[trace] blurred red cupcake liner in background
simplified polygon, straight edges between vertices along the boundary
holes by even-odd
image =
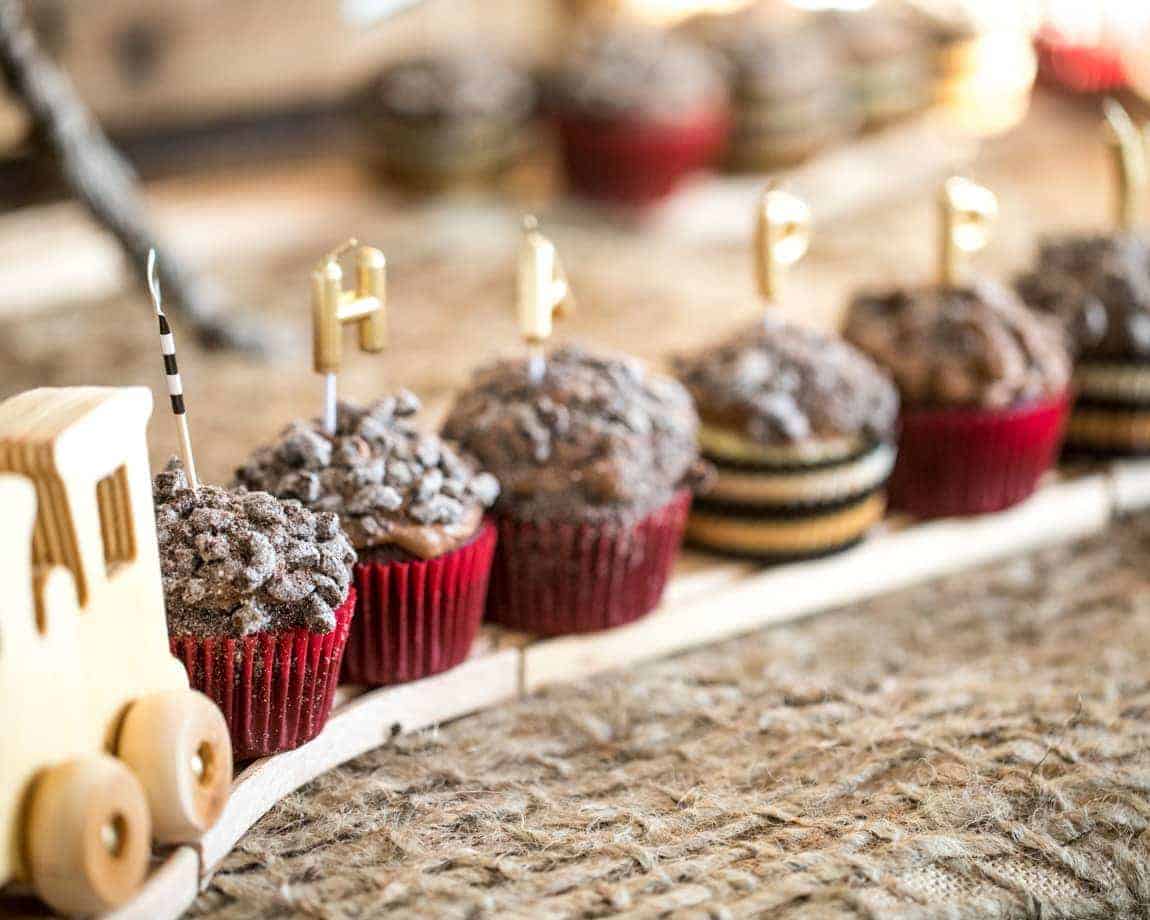
[[[1002,510],[1019,503],[1033,493],[1041,476],[1053,466],[1061,443],[1070,403],[1068,394],[1008,410],[966,409],[904,409],[901,415],[898,457],[888,488],[891,508],[924,518],[980,514]]]
[[[486,521],[468,543],[435,559],[417,561],[356,564],[354,574],[359,601],[343,663],[343,682],[378,686],[413,681],[454,668],[467,657],[481,624],[496,541],[496,527]]]
[[[559,115],[557,122],[566,174],[573,190],[587,199],[639,207],[653,204],[670,195],[686,176],[714,164],[723,152],[729,130],[729,115],[723,110],[706,109],[689,118],[663,122],[640,120],[614,122],[571,114]]]
[[[1045,81],[1079,93],[1098,93],[1114,91],[1126,87],[1129,81],[1119,50],[1108,46],[1076,44],[1049,30],[1039,34],[1035,42],[1039,64],[1039,73]]]
[[[279,633],[258,633],[242,637],[171,636],[171,652],[185,665],[191,686],[211,698],[221,708],[230,731],[235,761],[243,761],[293,749],[313,739],[323,729],[330,713],[356,603],[355,588],[335,611],[336,626],[329,634],[318,634],[302,628]]]
[[[682,543],[692,497],[690,490],[681,490],[666,504],[630,526],[603,524],[532,523],[498,518],[499,538],[487,606],[487,619],[507,627],[543,635],[585,633],[619,626],[639,619],[657,606]]]

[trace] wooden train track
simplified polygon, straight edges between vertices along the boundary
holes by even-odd
[[[413,732],[516,699],[547,686],[687,650],[776,623],[793,620],[998,559],[1101,532],[1118,516],[1150,507],[1150,461],[1121,464],[1049,481],[1030,501],[1003,513],[975,518],[916,524],[895,519],[865,544],[836,557],[765,569],[749,563],[719,561],[692,553],[684,554],[660,609],[643,620],[620,629],[584,636],[538,639],[488,626],[469,660],[449,672],[410,684],[373,690],[341,687],[329,724],[317,738],[302,748],[254,762],[237,776],[225,814],[199,847],[179,847],[159,857],[148,881],[133,901],[107,917],[111,920],[163,920],[180,917],[248,829],[277,802],[316,777],[402,733]]]

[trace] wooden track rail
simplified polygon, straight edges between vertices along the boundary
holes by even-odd
[[[1052,481],[1021,506],[999,514],[918,524],[894,520],[872,539],[845,554],[821,560],[769,568],[685,554],[660,609],[647,618],[622,629],[586,636],[542,640],[487,627],[471,658],[453,671],[411,684],[368,691],[352,687],[341,687],[330,721],[320,736],[300,749],[254,762],[237,776],[227,810],[199,849],[179,847],[163,855],[143,889],[132,902],[107,917],[117,920],[164,920],[181,916],[245,832],[279,800],[326,771],[384,743],[399,732],[413,732],[516,699],[546,686],[690,649],[745,632],[860,601],[875,595],[1005,557],[1102,532],[1116,516],[1150,508],[1150,461],[1122,464]]]

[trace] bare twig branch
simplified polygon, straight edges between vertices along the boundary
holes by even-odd
[[[158,245],[132,169],[111,144],[83,104],[65,73],[42,51],[26,17],[23,0],[0,0],[0,69],[12,92],[28,110],[36,140],[45,155],[53,157],[67,184],[99,223],[119,241],[141,283],[146,283],[146,267],[149,249],[161,249],[164,285],[202,343],[210,347],[237,347],[257,351],[261,346],[260,337],[225,314],[223,294],[214,283],[195,274]]]

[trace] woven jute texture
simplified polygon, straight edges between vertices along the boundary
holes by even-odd
[[[1128,523],[1095,540],[1047,551],[630,671],[579,683],[393,743],[325,776],[277,806],[241,843],[193,910],[197,917],[760,917],[1142,917],[1150,908],[1150,523]]]

